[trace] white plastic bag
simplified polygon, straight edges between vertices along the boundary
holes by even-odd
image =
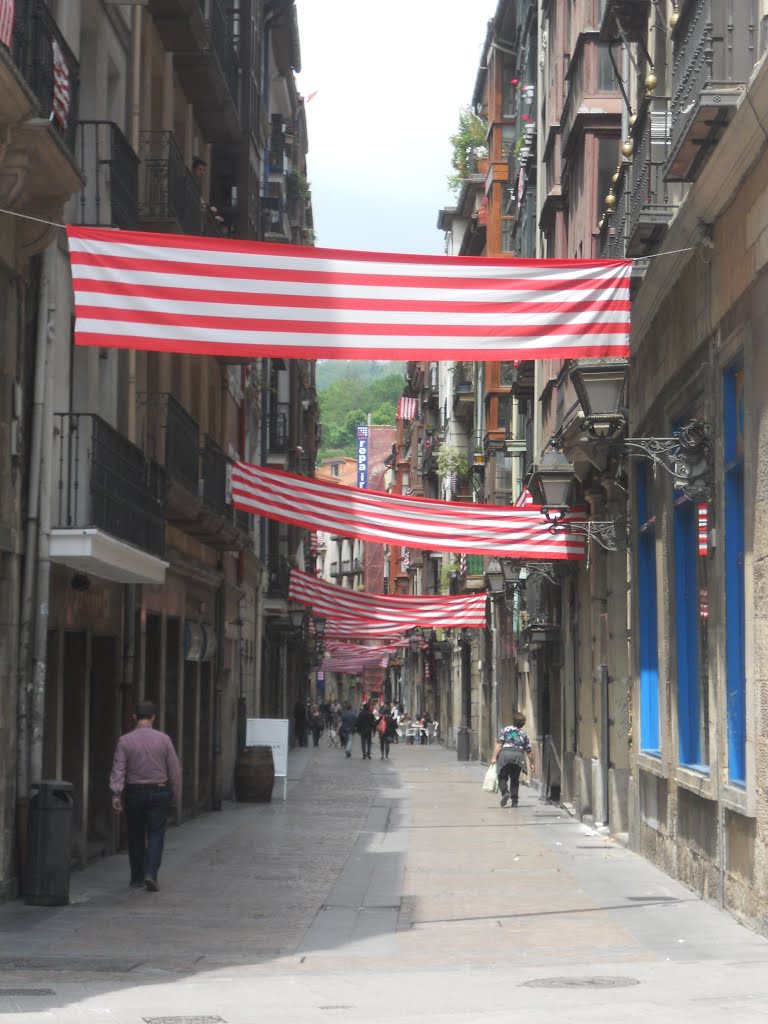
[[[494,793],[498,791],[498,781],[495,764],[491,764],[489,767],[483,780],[482,789],[487,792]]]

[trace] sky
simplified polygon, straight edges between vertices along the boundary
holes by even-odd
[[[297,85],[304,98],[316,93],[306,105],[309,138],[308,177],[311,185],[316,244],[325,247],[402,253],[443,254],[444,237],[437,227],[438,211],[455,202],[446,180],[452,170],[449,137],[455,132],[460,108],[471,102],[486,27],[498,0],[341,0],[297,0],[302,66]]]

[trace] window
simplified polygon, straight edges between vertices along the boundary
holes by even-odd
[[[513,125],[503,125],[501,132],[501,159],[508,162],[509,155],[516,143],[517,137],[517,128]]]
[[[698,537],[698,509],[694,502],[681,498],[674,507],[673,526],[675,585],[674,596],[675,607],[679,757],[681,764],[702,771],[709,771],[709,699],[707,558],[699,556]]]
[[[729,781],[743,786],[746,782],[746,752],[745,586],[744,567],[745,542],[744,439],[743,367],[737,364],[728,368],[724,376],[724,414],[725,602],[728,758]]]
[[[467,555],[467,575],[481,576],[484,572],[484,559],[482,555]]]
[[[503,76],[502,89],[502,116],[506,118],[514,117],[517,111],[517,104],[518,86],[512,83],[519,77],[517,76],[514,58],[510,56],[506,56],[503,61],[502,76]]]
[[[636,472],[637,547],[639,646],[640,715],[640,749],[644,752],[656,756],[660,755],[659,722],[658,622],[655,517],[649,494],[653,478],[651,467],[645,464],[638,464]]]
[[[612,178],[616,170],[619,157],[617,140],[613,138],[606,138],[602,137],[595,140],[598,148],[597,171],[597,191],[594,221],[596,225],[600,220],[605,209],[605,198],[608,194],[612,184]]]
[[[494,504],[510,504],[514,499],[514,466],[513,457],[499,452],[495,457],[495,477]]]
[[[598,92],[611,92],[616,88],[614,68],[610,56],[610,48],[608,44],[598,46]]]
[[[514,246],[513,235],[515,223],[514,218],[508,217],[503,217],[501,227],[501,252],[508,253],[514,251]]]

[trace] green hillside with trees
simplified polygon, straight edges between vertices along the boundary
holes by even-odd
[[[401,363],[322,360],[317,363],[316,380],[322,427],[322,441],[318,459],[339,455],[354,457],[356,449],[356,427],[367,423],[370,414],[372,424],[395,426],[398,399],[402,393],[404,379]]]

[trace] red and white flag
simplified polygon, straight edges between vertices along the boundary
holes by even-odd
[[[528,489],[524,488],[513,503],[513,507],[528,507],[534,505],[534,501],[533,497]]]
[[[314,613],[326,616],[326,634],[329,622],[340,623],[358,622],[365,625],[383,626],[397,633],[416,627],[479,627],[485,624],[487,595],[485,591],[458,596],[432,595],[385,595],[354,591],[319,579],[295,569],[290,572],[289,599],[310,605]]]
[[[233,503],[235,507],[259,516],[360,539],[430,550],[531,559],[579,559],[584,557],[585,535],[565,532],[552,533],[539,505],[520,508],[437,500],[355,488],[317,480],[239,461],[234,464],[232,478]],[[564,522],[584,522],[584,512],[572,510]]]
[[[0,43],[10,49],[12,45],[14,18],[14,0],[0,0]]]
[[[62,127],[66,129],[70,105],[70,70],[59,42],[54,38],[52,42],[53,66],[53,105],[52,116]]]
[[[403,420],[413,420],[417,418],[418,412],[418,403],[416,397],[409,397],[403,396],[399,398],[397,413],[397,418]]]
[[[401,255],[338,250],[181,235],[168,235],[68,226],[76,311],[75,342],[82,345],[245,357],[388,359],[496,360],[628,355],[630,262]]]

